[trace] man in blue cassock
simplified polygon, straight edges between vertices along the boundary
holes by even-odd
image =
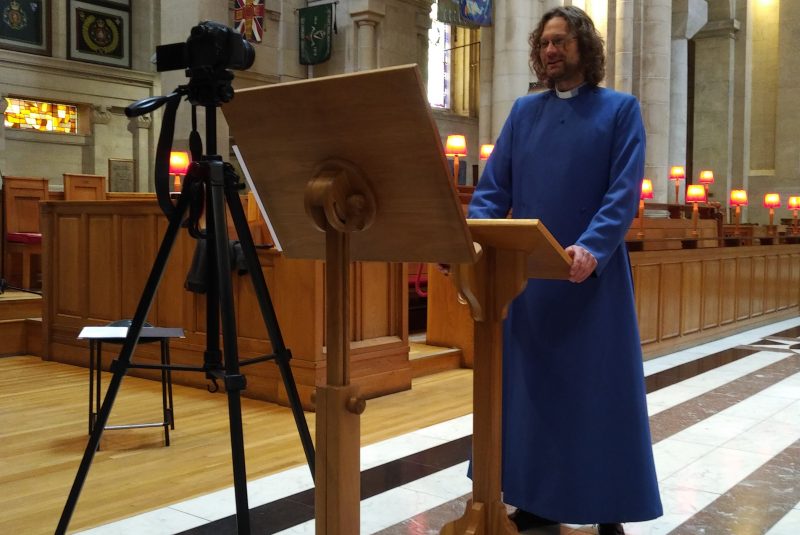
[[[645,135],[637,98],[597,86],[605,74],[603,43],[590,18],[578,8],[569,6],[548,11],[530,37],[532,69],[551,90],[519,98],[514,104],[470,204],[469,218],[505,218],[511,209],[513,218],[540,219],[573,259],[569,281],[529,280],[525,291],[512,302],[504,327],[503,414],[503,500],[519,509],[510,517],[520,530],[554,523],[597,524],[600,535],[625,533],[621,523],[650,520],[662,515],[647,414],[641,351],[633,294],[631,270],[624,238],[636,211],[644,171]]]

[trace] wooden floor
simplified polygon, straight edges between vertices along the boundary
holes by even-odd
[[[0,495],[2,499],[0,534],[46,534],[53,533],[87,442],[88,370],[43,360],[36,357],[0,357]],[[163,506],[232,485],[226,396],[192,388],[175,386],[175,431],[171,432],[172,446],[164,448],[162,429],[105,431],[70,526],[72,532]],[[470,370],[454,370],[415,379],[412,390],[368,401],[362,420],[362,446],[471,412],[472,374]],[[289,409],[268,403],[243,398],[243,410],[248,478],[253,479],[306,462]],[[150,422],[160,419],[160,383],[126,376],[108,424]],[[314,413],[306,414],[313,437]]]

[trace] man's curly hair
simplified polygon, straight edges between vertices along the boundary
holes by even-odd
[[[530,66],[540,82],[544,83],[550,88],[554,87],[554,82],[547,77],[545,66],[541,59],[541,50],[540,41],[543,30],[547,22],[555,17],[560,17],[566,20],[571,33],[576,37],[578,43],[580,58],[586,83],[595,87],[605,78],[605,64],[604,41],[597,31],[591,18],[582,10],[575,6],[564,6],[554,8],[545,13],[538,26],[529,36],[530,54]]]

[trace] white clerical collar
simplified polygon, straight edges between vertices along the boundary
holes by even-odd
[[[558,98],[563,99],[569,99],[577,96],[580,94],[580,90],[585,84],[585,82],[570,90],[565,91],[561,91],[555,88],[555,92]]]

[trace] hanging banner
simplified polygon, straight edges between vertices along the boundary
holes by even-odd
[[[299,27],[300,49],[300,64],[305,65],[312,65],[322,63],[330,58],[332,46],[333,20],[334,12],[333,13],[334,4],[326,4],[317,6],[308,7],[299,9],[300,23]]]
[[[460,14],[463,19],[476,25],[483,26],[491,26],[492,22],[492,0],[460,0]]]
[[[261,43],[264,35],[264,23],[265,7],[262,0],[235,0],[234,19],[235,29],[249,41],[256,43]]]
[[[461,9],[460,0],[437,0],[437,14],[436,19],[441,22],[454,25],[470,27],[475,27],[475,24],[464,18],[461,13]]]

